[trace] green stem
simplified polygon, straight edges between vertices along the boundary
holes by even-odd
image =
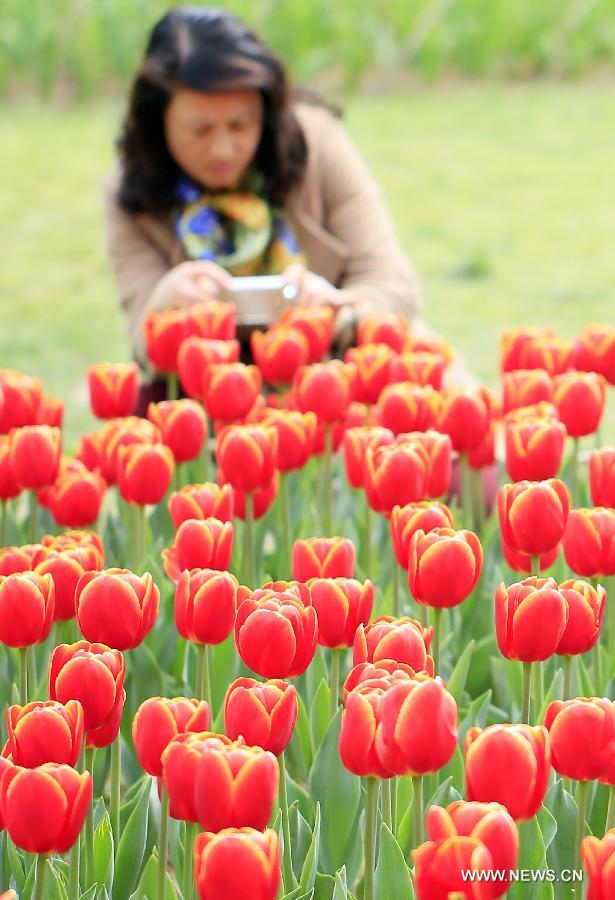
[[[209,704],[212,717],[213,717],[213,700],[211,679],[210,650],[210,646],[206,644],[204,645],[203,662],[203,672],[202,695],[201,699],[205,699]]]
[[[569,654],[563,655],[563,672],[564,676],[563,695],[563,699],[567,700],[572,698],[572,665],[573,657]]]
[[[530,693],[532,662],[523,662],[522,693],[521,723],[529,724],[530,718]]]
[[[413,794],[413,847],[416,848],[422,844],[424,839],[423,832],[423,776],[412,776]]]
[[[182,472],[182,464],[178,462],[175,462],[173,470],[172,481],[172,491],[179,491],[182,485],[182,480],[181,476]]]
[[[195,644],[196,656],[196,666],[195,679],[194,696],[199,700],[203,699],[202,694],[204,687],[204,649],[205,645],[198,643]]]
[[[193,889],[193,880],[192,876],[193,866],[193,851],[195,836],[198,830],[198,824],[189,822],[186,822],[184,855],[182,879],[182,891],[184,900],[188,900],[192,897]]]
[[[207,417],[205,435],[204,440],[200,455],[202,479],[203,483],[209,482],[210,478],[210,421]]]
[[[285,570],[285,577],[290,578],[292,571],[292,542],[290,516],[290,511],[288,481],[289,476],[289,472],[280,472],[280,499],[282,515],[283,545],[283,558]]]
[[[85,841],[86,871],[86,890],[94,884],[94,839],[93,812],[94,796],[86,814],[84,837]],[[96,747],[86,748],[85,755],[85,767],[91,774],[94,779],[94,757]]]
[[[38,684],[37,668],[36,664],[35,645],[30,645],[27,649],[28,679],[28,698],[30,702],[36,699]]]
[[[440,670],[440,649],[441,627],[442,608],[434,607],[434,624],[433,647],[434,669],[436,676]]]
[[[80,886],[80,854],[79,837],[78,837],[70,851],[69,874],[68,895],[70,900],[79,900],[81,895]]]
[[[44,900],[45,896],[45,885],[47,870],[48,855],[44,854],[40,854],[37,859],[36,870],[36,883],[35,887],[34,900]]]
[[[339,648],[331,648],[331,655],[330,682],[330,720],[334,717],[338,709],[339,695],[340,671],[340,660],[343,650]]]
[[[587,798],[587,793],[589,786],[589,781],[580,781],[578,785],[578,810],[576,836],[576,846],[578,857],[580,859],[580,845],[585,833],[585,818]]]
[[[282,821],[284,846],[283,851],[283,859],[282,863],[284,886],[285,893],[291,892],[294,888],[294,877],[292,865],[292,849],[291,845],[286,778],[286,772],[285,755],[283,751],[279,758],[280,775],[279,788],[279,798]]]
[[[119,733],[111,747],[111,783],[110,812],[111,824],[114,842],[114,845],[117,849],[120,839],[120,808],[121,786],[121,738]]]
[[[365,573],[367,579],[372,580],[373,572],[372,537],[372,522],[373,514],[369,502],[365,501],[365,539],[363,556],[365,560]],[[393,566],[396,571],[397,568],[397,561],[393,553]]]
[[[615,656],[615,574],[605,579],[605,584],[607,595],[606,612],[606,636],[609,659],[612,660]]]
[[[544,694],[543,665],[540,661],[533,664],[533,672],[532,672],[534,684],[533,688],[534,696],[534,718],[537,724],[543,704]]]
[[[467,453],[463,452],[460,455],[460,486],[461,488],[460,495],[462,511],[462,516],[464,528],[469,529],[473,529],[472,491],[471,492],[470,469],[469,462]]]
[[[7,520],[7,511],[8,507],[7,500],[3,499],[0,502],[0,547],[4,547],[5,543]]]
[[[393,779],[389,778],[383,780],[382,785],[381,801],[382,805],[382,819],[392,832],[393,830],[392,797]]]
[[[571,508],[577,508],[579,504],[579,475],[578,466],[579,438],[574,436],[573,441],[573,453],[571,467]]]
[[[332,451],[331,444],[332,438],[330,425],[325,424],[325,449],[324,453],[325,475],[325,521],[324,530],[327,537],[333,536],[332,486]]]
[[[167,374],[167,400],[173,401],[178,399],[179,393],[178,376],[176,372],[172,372]]]
[[[609,799],[605,827],[605,834],[614,827],[615,823],[615,786],[611,785],[609,793]]]
[[[392,569],[393,579],[393,588],[392,592],[393,596],[393,614],[395,618],[399,618],[400,614],[400,601],[399,578],[399,567],[393,551]]]
[[[367,777],[366,822],[364,842],[364,852],[365,866],[363,900],[375,900],[374,889],[375,853],[376,845],[376,830],[378,797],[380,785],[380,779],[373,777]]]
[[[30,503],[29,526],[29,542],[32,544],[36,543],[37,533],[37,514],[38,508],[36,491],[30,491]]]
[[[540,555],[531,557],[532,573],[533,576],[540,577]]]
[[[145,553],[145,517],[146,509],[144,505],[133,504],[134,512],[133,511],[135,559],[135,573],[141,574],[144,565]]]
[[[163,780],[161,784],[161,808],[158,847],[158,873],[157,896],[158,900],[165,900],[166,896],[166,875],[168,848],[169,818],[169,795]]]
[[[391,779],[391,808],[392,830],[395,835],[397,831],[397,799],[398,777],[396,776]]]
[[[247,492],[245,496],[245,551],[247,582],[249,587],[256,590],[256,570],[254,546],[254,521],[253,496],[251,492]]]
[[[28,703],[28,699],[27,656],[27,647],[19,648],[19,690],[20,702],[22,706]]]
[[[486,507],[482,473],[481,469],[470,469],[471,488],[473,501],[474,519],[476,523],[478,536],[480,536],[484,528],[485,516],[485,509]]]

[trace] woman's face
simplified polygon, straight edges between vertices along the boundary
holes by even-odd
[[[233,92],[207,93],[185,89],[174,92],[165,112],[165,129],[168,148],[175,161],[188,175],[208,190],[234,189],[252,160],[261,138],[263,113],[261,96],[257,90],[245,90]]]

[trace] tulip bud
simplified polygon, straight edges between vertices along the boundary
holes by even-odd
[[[43,386],[40,380],[10,369],[0,369],[0,386],[2,390],[4,399],[3,408],[0,415],[0,433],[9,433],[11,429],[37,424],[38,412],[42,397]]]
[[[161,430],[163,442],[170,448],[176,464],[196,459],[201,451],[207,432],[207,420],[202,408],[198,403],[189,399],[174,400],[157,403],[150,403],[147,410],[147,417]]]
[[[553,400],[558,410],[559,416],[571,437],[578,437],[594,433],[598,428],[604,412],[606,400],[607,383],[603,376],[595,373],[568,372],[556,377],[553,382],[554,386]]]
[[[382,684],[366,681],[346,694],[339,741],[339,754],[342,762],[346,769],[356,775],[368,777],[389,778],[392,774],[384,765],[376,748],[376,736],[382,727],[383,711],[383,701],[390,686],[386,681]]]
[[[0,576],[6,576],[31,571],[33,570],[34,560],[39,552],[42,548],[42,544],[34,544],[17,547],[8,547],[0,548]]]
[[[568,605],[568,620],[563,634],[556,651],[559,655],[574,655],[587,652],[594,646],[599,637],[606,605],[606,590],[600,586],[595,588],[581,580],[569,579],[559,585],[559,590]]]
[[[549,732],[553,768],[562,776],[581,781],[590,781],[600,778],[612,762],[615,751],[615,705],[607,698],[594,698],[581,697],[564,701],[552,701],[546,709],[544,724]]]
[[[3,755],[9,753],[13,764],[27,768],[34,768],[48,762],[67,765],[75,767],[82,747],[84,731],[84,717],[83,708],[77,700],[69,700],[65,705],[53,700],[41,702],[32,702],[24,706],[12,705],[6,711],[8,739]]]
[[[523,368],[521,364],[521,353],[524,347],[534,339],[554,337],[555,332],[551,329],[527,326],[522,328],[506,330],[500,335],[500,372],[505,373]]]
[[[581,859],[589,879],[588,900],[606,900],[615,895],[615,868],[612,863],[615,855],[615,829],[611,829],[602,839],[592,836],[584,837],[580,846]]]
[[[233,494],[230,485],[225,485],[221,487],[214,483],[207,482],[202,484],[187,484],[178,491],[172,493],[168,502],[168,509],[176,531],[182,523],[189,519],[206,519],[211,517],[223,522],[233,522]]]
[[[338,537],[325,538],[314,537],[295,541],[292,552],[292,571],[293,579],[300,582],[306,582],[312,578],[352,578],[354,574],[356,555],[354,545],[348,538]]]
[[[394,618],[389,615],[377,618],[365,627],[359,625],[354,638],[353,657],[353,667],[365,662],[379,663],[386,659],[409,665],[416,672],[424,671],[433,676],[433,659],[428,653],[433,633],[433,627],[423,628],[419,622],[409,617]]]
[[[560,592],[554,579],[530,577],[508,587],[501,582],[495,593],[495,619],[497,640],[500,651],[506,658],[526,662],[543,661],[556,652],[567,625],[569,614],[565,597]]]
[[[117,364],[103,363],[89,367],[87,377],[90,403],[95,416],[101,419],[113,419],[132,415],[136,405],[138,393],[138,367],[136,363],[121,363]]]
[[[209,569],[195,569],[191,571],[183,570],[176,585],[175,602],[175,623],[178,631],[185,640],[207,644],[218,644],[225,640],[233,630],[237,604],[249,594],[248,588],[240,588],[238,581],[232,574]]]
[[[385,688],[400,681],[412,679],[416,676],[417,672],[410,666],[392,659],[384,659],[376,663],[364,662],[354,666],[349,673],[343,685],[343,697],[345,703],[349,694],[356,688],[368,682],[375,689],[379,687]]]
[[[417,442],[413,440],[407,442],[378,447],[374,450],[368,447],[365,454],[364,473],[364,483],[368,502],[375,511],[389,515],[394,506],[424,500],[429,476],[429,460],[426,450]]]
[[[352,487],[359,488],[363,487],[364,461],[365,453],[368,447],[375,448],[393,443],[394,434],[390,429],[379,426],[362,425],[350,428],[344,432],[343,441],[345,466],[347,478]]]
[[[60,429],[42,425],[40,426],[25,426],[12,432],[10,440],[10,452],[11,466],[17,481],[23,489],[37,490],[54,482],[59,470],[61,451],[61,434]]]
[[[64,527],[79,528],[91,525],[97,520],[106,490],[106,483],[98,472],[90,472],[86,470],[77,472],[68,472],[62,475],[54,482],[49,491],[49,500],[48,505],[55,522]]]
[[[563,483],[555,478],[542,482],[521,481],[513,485],[507,484],[502,487],[498,495],[498,512],[502,537],[511,549],[534,556],[549,552],[558,545],[564,535],[570,504],[569,494]]]
[[[586,577],[610,576],[615,574],[615,510],[598,507],[593,509],[572,509],[568,518],[563,543],[564,553],[568,566],[577,574]]]
[[[102,430],[100,466],[102,474],[108,484],[115,483],[118,477],[118,461],[120,448],[136,444],[144,444],[149,445],[161,443],[162,436],[157,426],[145,419],[134,417],[124,419],[108,421]]]
[[[390,367],[390,382],[393,383],[406,381],[421,385],[429,385],[439,392],[442,387],[442,383],[446,360],[441,354],[424,351],[420,352],[407,352],[391,360]]]
[[[205,373],[209,366],[222,363],[226,364],[239,362],[240,344],[236,339],[222,340],[204,338],[197,336],[191,336],[181,343],[178,354],[178,369],[179,379],[183,389],[188,396],[194,399],[199,399],[202,394],[202,386]]]
[[[515,482],[527,480],[538,481],[554,478],[557,474],[561,465],[566,435],[566,428],[560,421],[532,420],[519,422],[509,421],[506,425],[506,466],[510,479]]]
[[[169,796],[171,818],[194,823],[198,821],[195,786],[199,761],[206,747],[210,746],[217,747],[230,744],[230,739],[224,735],[206,732],[181,732],[171,739],[162,753],[162,778]]]
[[[173,454],[167,445],[159,443],[157,444],[138,444],[120,447],[118,456],[117,477],[121,496],[127,502],[143,506],[148,504],[155,505],[163,499],[170,485],[174,467]]]
[[[385,312],[360,319],[358,326],[357,343],[361,345],[367,343],[389,345],[396,353],[401,353],[409,336],[408,321],[402,314]]]
[[[408,579],[411,593],[419,603],[438,608],[448,608],[459,604],[469,597],[476,586],[482,570],[483,553],[479,538],[471,531],[455,531],[450,528],[435,528],[426,534],[420,529],[414,533],[409,545],[408,564]]]
[[[215,518],[210,517],[202,520],[190,519],[183,522],[178,528],[173,546],[162,551],[162,555],[165,572],[176,583],[182,570],[203,569],[207,568],[225,571],[230,568],[233,542],[233,524],[229,522],[221,522]]]
[[[545,369],[552,377],[565,372],[571,367],[572,347],[571,342],[563,338],[555,336],[540,336],[527,341],[520,350],[519,359],[521,369]]]
[[[449,492],[452,469],[452,442],[449,436],[433,430],[428,430],[424,432],[415,432],[405,435],[398,436],[395,443],[402,443],[407,440],[419,445],[425,450],[429,464],[429,471],[425,493],[426,497],[430,499],[441,497]]]
[[[420,385],[407,382],[398,382],[385,387],[378,400],[378,408],[382,426],[389,429],[396,435],[411,432],[422,432],[434,427],[441,401],[440,394],[429,385]]]
[[[163,770],[161,757],[168,744],[180,733],[194,733],[207,731],[210,723],[210,709],[207,702],[180,697],[172,699],[153,697],[144,701],[138,709],[133,720],[132,729],[133,741],[140,766],[150,775],[161,777]]]
[[[49,635],[53,621],[55,604],[55,589],[52,575],[38,575],[32,572],[5,576],[0,576],[0,642],[10,647],[21,648],[43,642]]]
[[[354,396],[354,385],[356,370],[353,365],[334,359],[327,362],[302,367],[296,373],[293,386],[300,411],[304,412],[313,411],[320,422],[329,424],[337,420],[343,419]]]
[[[275,429],[262,425],[246,425],[229,426],[219,433],[216,443],[216,458],[225,480],[235,488],[245,493],[265,488],[271,483],[277,463],[277,445],[278,437]]]
[[[316,611],[312,605],[309,590],[305,585],[297,583],[276,582],[264,586],[242,602],[238,608],[235,625],[235,641],[239,655],[247,666],[264,678],[291,678],[302,674],[308,667],[315,653],[318,631]]]
[[[615,326],[604,324],[589,324],[583,331],[573,346],[572,364],[577,370],[601,373],[610,384],[615,384]]]
[[[345,352],[344,362],[354,364],[356,368],[355,393],[355,399],[369,405],[377,403],[384,387],[390,382],[390,366],[396,355],[392,349],[383,343],[364,343],[358,346],[351,347]]]
[[[442,392],[442,404],[439,410],[437,428],[451,438],[453,448],[459,452],[470,452],[480,446],[488,433],[491,419],[491,400],[485,388],[468,389],[464,388],[451,389]]]
[[[283,312],[279,319],[279,324],[285,326],[294,328],[302,332],[307,339],[309,347],[308,364],[319,362],[328,352],[331,344],[335,313],[332,308],[324,306],[309,307],[289,306]]]
[[[261,683],[251,678],[241,677],[232,682],[226,693],[224,708],[225,731],[232,740],[237,740],[241,735],[248,745],[261,747],[277,756],[284,752],[291,738],[298,716],[298,704],[296,688],[287,682],[275,679]]]
[[[447,528],[452,529],[454,525],[454,519],[448,507],[435,501],[423,501],[400,506],[395,506],[392,511],[390,521],[390,527],[393,545],[397,561],[402,568],[407,571],[410,541],[414,533],[419,530],[428,533],[436,528]]]
[[[246,827],[238,829],[226,829],[216,834],[209,832],[198,834],[194,847],[194,875],[200,900],[216,900],[223,897],[240,897],[246,900],[276,900],[280,881],[281,857],[279,842],[276,832],[270,829],[263,833]]]
[[[528,370],[523,369],[516,371],[511,371],[504,374],[502,379],[503,393],[502,407],[505,414],[515,409],[546,401],[551,403],[553,396],[553,382],[551,376],[545,371],[541,369]]]
[[[36,573],[39,577],[49,573],[53,579],[55,590],[55,599],[54,620],[59,621],[66,621],[75,618],[75,593],[79,579],[86,572],[99,571],[103,564],[103,556],[93,547],[76,546],[63,549],[50,547],[42,548],[33,559]]]
[[[10,445],[10,437],[0,434],[0,500],[8,500],[17,497],[21,491],[21,487],[18,481],[11,462]]]
[[[307,462],[312,454],[316,430],[317,421],[315,416],[312,412],[301,413],[297,411],[283,409],[279,410],[268,409],[266,414],[261,422],[263,426],[274,429],[278,434],[277,451],[277,465],[281,472],[288,472],[302,468]]]
[[[265,381],[272,385],[285,385],[291,383],[297,370],[307,363],[309,355],[309,344],[305,335],[299,330],[295,328],[282,326],[276,326],[265,332],[253,331],[250,338],[252,353],[255,361],[260,370]]]
[[[269,484],[263,488],[258,488],[250,493],[252,504],[252,518],[256,521],[263,517],[271,507],[278,493],[280,481],[279,473],[276,469]],[[245,521],[246,517],[246,493],[235,488],[232,488],[233,503],[234,513],[235,517]],[[222,486],[226,483],[224,479],[224,474],[219,468],[216,476],[218,483]]]
[[[589,463],[590,486],[592,499],[594,506],[599,506],[615,508],[615,447],[606,447],[593,451],[590,456]]]
[[[483,730],[473,725],[467,733],[465,743],[466,794],[469,801],[496,802],[501,803],[515,820],[531,819],[539,810],[546,793],[551,770],[548,734],[545,728],[541,726],[495,724]]]
[[[238,362],[230,364],[215,364],[206,369],[203,377],[202,394],[205,407],[210,418],[217,421],[230,422],[244,418],[254,406],[262,386],[262,380],[259,368]]]
[[[52,427],[62,428],[64,412],[64,402],[60,399],[47,394],[43,394],[38,409],[35,425],[46,425]]]
[[[75,595],[76,612],[79,626],[86,640],[105,644],[118,650],[132,649],[140,644],[153,626],[158,614],[160,594],[150,574],[146,573],[140,577],[125,569],[111,568],[100,572],[88,572],[81,576],[77,585]]]
[[[369,579],[363,583],[351,578],[337,577],[313,578],[309,584],[311,599],[317,614],[318,628],[318,643],[324,646],[334,648],[352,646],[358,626],[367,625],[372,611],[374,600],[374,587]]]

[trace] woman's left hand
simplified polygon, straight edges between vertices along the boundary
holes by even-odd
[[[347,304],[349,300],[345,293],[334,286],[323,277],[308,270],[300,264],[293,264],[284,270],[283,275],[287,280],[297,286],[298,293],[295,301],[298,305],[313,306],[325,305],[337,308]]]

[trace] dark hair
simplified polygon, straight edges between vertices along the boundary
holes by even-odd
[[[210,92],[253,88],[260,91],[263,102],[263,129],[254,160],[264,179],[265,194],[271,202],[282,203],[290,188],[303,177],[307,160],[307,145],[302,131],[291,109],[289,87],[284,67],[269,49],[237,18],[225,10],[187,6],[171,9],[153,28],[143,61],[132,86],[128,111],[118,143],[123,165],[118,197],[119,206],[130,212],[169,212],[176,203],[175,186],[181,170],[169,152],[165,138],[164,112],[174,90],[181,88]]]

